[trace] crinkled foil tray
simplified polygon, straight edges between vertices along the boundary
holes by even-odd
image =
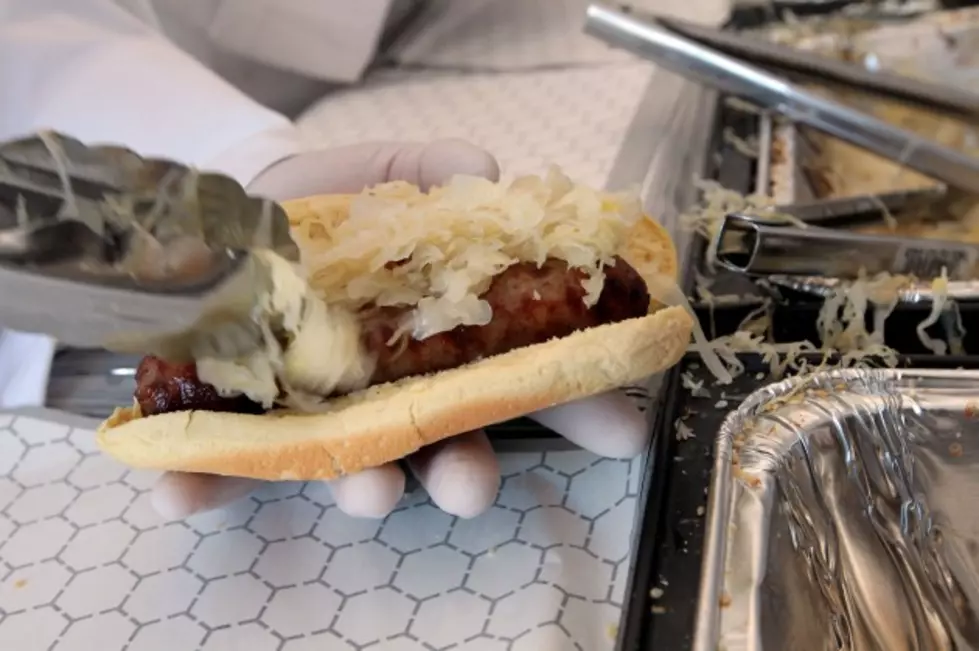
[[[972,8],[956,11],[933,13],[906,23],[885,25],[845,37],[827,33],[802,38],[794,43],[795,47],[838,56],[845,51],[850,59],[872,68],[879,67],[979,91],[979,9]],[[770,158],[770,192],[777,205],[788,205],[823,198],[851,196],[934,186],[936,182],[877,156],[813,131],[802,131],[791,124],[781,123],[775,127]],[[930,137],[938,137],[945,145],[979,147],[979,127],[927,114],[923,109],[883,107],[881,102],[869,96],[842,98],[844,103],[872,113]],[[769,279],[775,284],[819,295],[828,294],[839,281],[833,278],[773,276]],[[949,282],[949,296],[961,300],[979,300],[979,281]],[[932,297],[930,282],[921,282],[900,293],[900,300],[905,303],[930,302]],[[830,178],[811,169],[818,159],[820,168],[837,170],[838,178]]]
[[[694,649],[736,651],[941,651],[979,648],[979,394],[979,371],[929,370],[837,370],[783,381],[754,392],[724,421],[717,441],[708,512],[708,527]]]

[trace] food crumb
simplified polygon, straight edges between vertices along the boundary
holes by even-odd
[[[650,597],[655,600],[656,599],[660,599],[664,593],[664,589],[657,587],[655,587],[650,590]]]
[[[973,419],[979,416],[979,403],[973,402],[968,402],[965,407],[965,416],[970,419]]]
[[[609,640],[614,641],[617,639],[618,633],[618,624],[614,623],[609,623],[606,627],[606,634]]]
[[[25,587],[28,583],[28,579],[19,579],[14,582],[14,587],[17,589],[21,589]]]
[[[762,380],[765,378],[765,374],[761,372],[760,372],[755,375],[755,379],[758,380]]]
[[[719,601],[720,608],[726,608],[730,606],[732,602],[730,595],[725,592],[721,594]]]
[[[729,403],[728,402],[727,400],[720,400],[715,404],[715,408],[723,408],[727,407]]]
[[[652,614],[656,615],[665,614],[666,612],[666,608],[662,606],[657,605],[653,605],[651,609]]]
[[[952,457],[959,457],[963,456],[964,452],[963,446],[959,442],[955,442],[949,445],[949,452]]]
[[[696,512],[698,516],[703,516],[705,513],[705,507],[703,506],[698,506]]]

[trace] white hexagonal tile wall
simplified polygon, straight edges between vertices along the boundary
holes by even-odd
[[[317,578],[325,567],[331,551],[321,543],[311,538],[303,538],[293,540],[271,543],[266,547],[254,569],[255,573],[274,587],[285,587]]]
[[[223,629],[215,631],[208,636],[202,647],[202,651],[237,651],[241,650],[254,651],[276,651],[281,641],[266,629],[255,623]]]
[[[240,499],[223,508],[199,513],[189,517],[185,521],[192,529],[201,534],[209,534],[236,528],[243,526],[248,522],[255,513],[259,505],[255,501],[248,499]]]
[[[456,643],[461,639],[467,639],[481,632],[492,604],[487,600],[458,589],[427,600],[421,604],[412,624],[411,632],[423,637],[427,643],[436,647],[446,647]]]
[[[146,574],[179,566],[185,562],[199,541],[199,536],[182,523],[172,523],[157,529],[140,532],[122,559],[124,564],[139,574]]]
[[[53,558],[63,549],[74,532],[74,528],[66,522],[60,519],[51,519],[22,526],[15,530],[7,540],[0,544],[0,557],[11,566],[16,567]]]
[[[256,618],[273,592],[257,578],[247,574],[213,580],[208,583],[191,609],[191,613],[207,626],[216,627],[231,625]]]
[[[71,472],[68,476],[68,482],[80,488],[91,488],[119,480],[126,474],[127,468],[107,455],[96,454],[84,458]]]
[[[58,645],[68,649],[87,649],[103,651],[112,651],[125,649],[127,643],[137,627],[118,612],[109,612],[73,622],[64,633]]]
[[[0,477],[0,511],[2,511],[18,497],[22,493],[24,489],[7,477]],[[4,452],[0,450],[0,456]]]
[[[595,600],[606,599],[611,583],[613,566],[582,549],[566,547],[556,547],[546,552],[539,580],[553,583],[560,586],[569,594]]]
[[[187,617],[177,617],[156,622],[140,627],[126,651],[169,651],[197,649],[207,631],[200,625]]]
[[[99,523],[121,516],[135,497],[134,491],[126,485],[120,484],[109,484],[82,492],[65,512],[65,517],[76,525],[85,526]]]
[[[317,583],[281,589],[274,594],[263,614],[263,621],[271,626],[280,634],[287,637],[299,636],[329,628],[335,619],[342,603],[342,597],[324,585]]]
[[[0,586],[0,611],[8,614],[50,603],[58,594],[71,577],[70,571],[54,559],[13,571]]]
[[[513,591],[517,587],[527,584],[534,580],[544,552],[520,542],[509,542],[477,558],[464,584],[477,593],[493,599]]]
[[[25,489],[7,509],[6,514],[10,519],[18,523],[23,524],[46,519],[58,515],[69,506],[78,494],[78,490],[64,483],[55,483]]]
[[[614,641],[614,632],[619,623],[620,615],[620,609],[610,604],[596,604],[577,599],[569,599],[565,606],[561,616],[560,622],[578,644],[587,649],[596,649],[608,646]]]
[[[116,608],[123,602],[135,585],[137,580],[129,571],[119,565],[110,565],[74,575],[56,602],[65,614],[74,619],[96,614],[100,612]]]
[[[462,642],[458,647],[453,647],[453,651],[509,651],[510,644],[510,640],[495,639],[482,636]]]
[[[471,562],[469,557],[446,546],[438,546],[405,555],[398,569],[394,584],[410,596],[422,599],[443,593],[457,586],[460,577],[464,575]]]
[[[333,628],[338,633],[355,644],[364,645],[391,637],[407,630],[416,606],[415,602],[389,588],[383,588],[372,593],[365,593],[349,598],[345,603]]]
[[[99,449],[95,439],[95,432],[91,430],[76,428],[69,433],[68,440],[73,447],[83,454],[98,453]]]
[[[323,575],[323,581],[342,594],[351,594],[390,583],[399,559],[396,553],[376,541],[369,541],[338,549],[330,560]]]
[[[58,441],[68,438],[71,428],[63,424],[47,421],[25,416],[18,416],[10,423],[10,428],[26,442],[32,444],[40,444]]]
[[[139,531],[143,531],[159,527],[165,523],[165,519],[160,515],[156,511],[152,505],[152,500],[151,494],[147,491],[137,495],[128,508],[123,512],[122,517],[123,520]],[[126,483],[130,488],[137,489]]]
[[[22,442],[15,433],[7,429],[0,429],[0,475],[5,476],[9,476],[21,459],[26,450],[26,446]]]
[[[497,601],[491,612],[492,617],[487,628],[487,632],[494,635],[512,639],[532,629],[537,628],[541,622],[556,621],[565,597],[564,593],[554,587],[541,584],[533,584],[517,590]]]
[[[601,558],[613,561],[622,560],[628,558],[630,547],[630,539],[621,535],[622,530],[628,530],[635,517],[636,504],[634,499],[627,499],[595,519],[590,538],[587,545],[588,549]]]
[[[266,541],[279,541],[311,533],[317,519],[322,509],[312,503],[299,499],[288,499],[275,502],[269,502],[262,504],[247,528]]]
[[[591,466],[602,458],[591,452],[583,450],[573,450],[571,451],[558,451],[546,453],[544,463],[548,467],[553,469],[564,475],[571,476],[578,474]]]
[[[307,636],[302,638],[286,641],[280,651],[356,651],[356,647],[340,638],[339,635],[331,631],[326,631],[315,635]]]
[[[528,631],[512,644],[511,651],[539,651],[543,649],[552,649],[564,651],[570,651],[576,648],[574,642],[564,630],[558,624],[548,624]]]
[[[252,533],[242,529],[237,529],[218,535],[212,535],[205,537],[194,551],[187,564],[195,572],[205,578],[214,578],[248,570],[252,567],[265,544]]]
[[[395,512],[386,519],[378,538],[399,552],[403,553],[421,549],[446,541],[453,518],[430,504],[424,504],[419,506]]]
[[[374,538],[380,529],[382,521],[377,519],[355,518],[348,516],[334,506],[326,509],[312,533],[316,538],[326,541],[334,547],[370,540]]]
[[[68,619],[50,607],[25,611],[0,619],[0,649],[7,649],[21,651],[48,651],[61,634],[68,624]]]
[[[64,548],[59,557],[64,562],[73,570],[80,571],[115,561],[121,557],[137,534],[131,527],[121,521],[111,521],[105,523],[81,529]],[[57,521],[63,524],[70,529],[69,525],[63,521]]]
[[[479,517],[466,520],[457,520],[448,539],[448,543],[464,552],[476,554],[491,550],[515,538],[521,517],[520,513],[495,505]]]
[[[589,526],[587,521],[583,520],[563,507],[557,506],[536,508],[526,513],[521,528],[521,539],[537,546],[545,548],[557,545],[584,545],[588,536]]]
[[[531,470],[525,473],[509,477],[504,480],[497,503],[503,506],[521,511],[525,511],[540,506],[560,505],[564,501],[569,479],[543,467]]]
[[[570,484],[566,506],[575,512],[589,518],[594,518],[625,498],[628,480],[628,462],[604,458],[573,477]]]
[[[177,568],[140,579],[138,584],[123,604],[123,610],[132,618],[143,623],[174,616],[187,610],[204,587],[204,583],[187,570],[182,568]]]
[[[72,471],[81,458],[81,454],[65,442],[61,442],[31,448],[24,453],[19,464],[11,476],[17,481],[27,487],[35,486],[62,480]]]

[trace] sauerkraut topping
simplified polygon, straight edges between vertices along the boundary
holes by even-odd
[[[856,279],[838,282],[824,299],[816,323],[820,346],[808,341],[777,343],[772,342],[770,307],[772,302],[766,298],[761,306],[746,317],[734,333],[708,341],[695,340],[691,350],[700,354],[719,384],[726,384],[745,371],[737,353],[758,353],[769,364],[773,376],[780,377],[788,368],[800,372],[807,370],[808,364],[804,354],[822,354],[821,366],[826,366],[829,356],[838,356],[835,366],[848,367],[872,364],[897,365],[898,352],[884,343],[884,323],[897,306],[902,293],[919,282],[911,276],[882,273],[871,277],[862,275]],[[733,211],[741,211],[798,222],[796,218],[773,211],[771,198],[758,195],[746,196],[724,188],[715,182],[697,181],[703,194],[700,204],[680,217],[684,226],[708,236],[715,232],[726,214]],[[948,280],[944,269],[942,275],[931,282],[933,297],[930,313],[916,328],[919,339],[926,348],[939,355],[947,353],[946,343],[928,336],[927,330],[949,310],[956,319],[958,332],[950,333],[952,351],[961,350],[961,336],[965,333],[955,303],[948,298]],[[696,295],[712,309],[716,297],[710,290],[711,278],[697,272],[695,288]],[[871,330],[867,329],[867,312],[871,315]]]
[[[541,265],[549,258],[562,260],[584,273],[585,302],[589,307],[597,302],[604,283],[603,266],[612,265],[633,226],[643,217],[638,192],[609,193],[571,182],[558,168],[551,168],[545,177],[525,176],[506,184],[475,177],[458,175],[445,185],[423,192],[411,184],[396,181],[369,188],[351,200],[348,218],[338,223],[329,215],[304,221],[298,231],[311,284],[326,302],[355,310],[368,305],[413,307],[401,328],[419,340],[464,325],[486,325],[492,317],[489,305],[480,298],[496,275],[515,263],[529,262]]]
[[[244,395],[267,408],[277,404],[309,410],[335,391],[347,392],[366,387],[374,370],[374,359],[364,350],[359,320],[351,311],[340,305],[327,305],[312,292],[300,269],[271,251],[254,251],[255,275],[255,301],[248,322],[232,321],[228,326],[198,341],[193,351],[199,377],[217,388],[222,395]],[[246,343],[260,340],[263,345],[237,347],[245,353],[227,354],[225,349],[239,336],[247,337]]]

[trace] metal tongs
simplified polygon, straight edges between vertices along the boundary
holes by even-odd
[[[979,259],[979,245],[957,242],[893,236],[867,235],[820,227],[797,227],[786,221],[735,213],[727,215],[711,243],[708,257],[721,266],[732,271],[753,276],[820,276],[854,280],[864,273],[871,275],[886,272],[928,279],[940,276],[944,267],[950,281],[976,279]]]
[[[250,251],[256,248],[271,249],[291,260],[298,260],[298,249],[290,237],[285,211],[273,202],[250,197],[236,181],[220,174],[202,173],[171,161],[145,159],[120,147],[90,147],[60,134],[47,132],[0,145],[0,326],[48,334],[71,346],[106,348],[120,352],[165,354],[170,357],[185,357],[194,338],[223,324],[243,327],[261,284],[270,282],[264,266],[257,263]],[[253,337],[237,337],[242,346]]]
[[[926,105],[957,115],[979,116],[979,97],[963,91],[888,74],[867,71],[855,66],[804,55],[791,49],[676,21],[641,16],[598,3],[588,7],[586,31],[614,46],[628,50],[679,74],[778,113],[794,122],[808,126],[861,147],[956,188],[979,194],[979,160],[889,124],[879,119],[802,89],[765,69],[775,67],[787,77],[802,75],[827,80],[861,91]],[[750,58],[756,65],[736,57]]]

